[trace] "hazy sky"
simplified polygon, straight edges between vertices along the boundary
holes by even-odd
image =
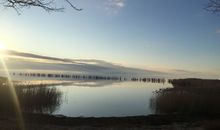
[[[67,7],[64,13],[49,13],[37,8],[23,9],[20,16],[12,9],[8,9],[0,8],[0,43],[5,44],[10,49],[57,57],[84,59],[95,59],[104,60],[121,64],[127,66],[138,67],[147,69],[151,68],[198,71],[220,74],[220,15],[211,14],[203,9],[209,0],[72,0],[77,6],[85,10],[78,12],[73,10],[63,3],[60,4]]]

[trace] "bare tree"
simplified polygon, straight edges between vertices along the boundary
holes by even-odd
[[[213,13],[220,13],[220,0],[209,0],[209,2],[206,8],[206,10],[207,10]]]
[[[64,10],[66,8],[59,6],[60,7],[55,6],[56,2],[56,0],[0,0],[1,1],[0,4],[7,8],[12,8],[16,10],[19,15],[20,13],[20,9],[24,8],[25,7],[29,7],[27,8],[34,7],[38,7],[44,9],[44,10],[49,12],[54,11],[59,12]],[[65,2],[70,5],[73,9],[77,11],[81,11],[83,9],[79,8],[78,8],[68,0],[62,0]]]

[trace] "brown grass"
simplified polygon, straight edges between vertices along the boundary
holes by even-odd
[[[156,92],[155,93],[154,97],[152,97],[151,104],[152,109],[154,109],[156,113],[180,114],[191,115],[203,116],[220,115],[220,103],[218,102],[220,99],[220,81],[218,80],[210,80],[188,79],[183,79],[181,80],[173,80],[172,83],[174,87],[166,89],[162,89]]]
[[[18,99],[20,103],[21,108],[23,112],[38,113],[45,113],[49,114],[53,112],[57,109],[58,109],[61,102],[62,96],[62,94],[58,89],[50,87],[36,87],[38,86],[27,88],[29,87],[25,87],[19,86],[20,87],[15,87],[15,89]],[[14,103],[11,92],[8,85],[5,85],[6,79],[0,78],[1,85],[0,86],[0,113],[9,114],[13,113],[15,109]]]

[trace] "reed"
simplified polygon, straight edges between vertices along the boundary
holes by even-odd
[[[218,102],[220,98],[220,81],[218,80],[210,80],[190,79],[183,79],[179,80],[173,80],[172,83],[174,87],[172,88],[162,89],[158,91],[155,92],[154,95],[151,100],[151,108],[158,114],[176,114],[193,115],[208,116],[215,115],[220,115],[220,105]]]
[[[61,102],[62,97],[62,93],[58,89],[50,87],[40,87],[42,86],[36,87],[38,86],[33,87],[29,87],[29,88],[25,86],[26,87],[18,86],[20,87],[15,87],[15,89],[18,99],[20,103],[21,108],[23,112],[36,113],[45,113],[50,114],[54,112],[54,111],[58,109],[62,101]],[[5,85],[2,84],[7,81],[4,79],[0,78],[1,79],[0,82],[0,113],[13,113],[15,108],[12,96],[10,91],[9,86]]]

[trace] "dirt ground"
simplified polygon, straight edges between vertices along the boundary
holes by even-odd
[[[193,130],[218,129],[220,128],[219,124],[216,120],[211,123],[207,119],[187,117],[182,116],[162,115],[159,116],[155,115],[148,116],[126,117],[122,117],[100,118],[76,118],[64,117],[60,116],[58,117],[47,115],[38,115],[33,114],[29,115],[24,115],[24,126],[25,124],[24,130]],[[17,119],[13,117],[0,116],[0,130],[21,130],[17,124]]]

